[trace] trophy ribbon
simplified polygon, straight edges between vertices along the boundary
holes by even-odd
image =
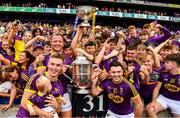
[[[93,13],[92,26],[92,31],[94,35],[95,33],[95,26],[96,16],[96,12]]]
[[[73,38],[75,34],[75,29],[78,23],[79,18],[78,17],[77,15],[74,22],[73,31],[71,38]]]

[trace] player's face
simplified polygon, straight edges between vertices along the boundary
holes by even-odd
[[[139,48],[138,50],[137,48],[137,56],[140,57],[145,54],[146,54],[146,49]]]
[[[124,72],[121,66],[113,67],[113,65],[110,69],[110,75],[114,81],[119,82],[117,81],[121,81],[121,79],[123,76],[123,72]]]
[[[95,51],[96,51],[96,47],[94,46],[87,46],[86,48],[86,52],[89,54],[94,55]]]
[[[62,51],[63,49],[64,43],[63,38],[59,35],[54,35],[52,38],[51,46],[54,51],[59,52],[57,51]]]
[[[53,77],[57,77],[62,71],[63,65],[63,60],[62,59],[54,58],[50,58],[48,65],[48,74]]]
[[[32,39],[32,34],[29,32],[25,32],[25,33],[22,38],[25,43],[26,43]]]
[[[127,50],[126,55],[129,61],[131,61],[135,59],[137,54],[136,55],[136,50]]]
[[[169,71],[173,69],[174,69],[174,63],[171,61],[166,61],[165,64],[166,70]]]
[[[169,55],[171,54],[171,50],[169,49],[164,49],[164,48],[160,50],[160,53],[163,58],[165,58]]]
[[[8,41],[3,41],[2,44],[2,49],[7,51],[8,49],[9,51],[10,46]]]
[[[70,47],[65,49],[64,50],[64,54],[69,56],[72,57],[73,57],[73,52],[71,48]]]
[[[152,68],[154,64],[154,60],[152,56],[151,55],[147,55],[145,59],[144,61],[143,59],[143,64],[148,68],[146,69],[151,69]]]
[[[129,31],[129,35],[132,37],[136,37],[137,32],[136,29],[132,29]]]
[[[26,55],[26,53],[22,52],[19,57],[19,63],[23,64],[24,63],[25,63],[29,60]]]

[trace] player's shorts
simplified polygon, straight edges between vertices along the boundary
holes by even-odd
[[[69,94],[67,93],[66,92],[63,96],[64,101],[65,99],[65,103],[66,104],[62,103],[62,112],[70,111],[72,108],[72,106]]]
[[[108,111],[105,117],[106,118],[134,118],[134,113],[132,113],[125,115],[120,115],[116,114],[109,110]]]
[[[167,98],[162,95],[159,95],[157,99],[157,102],[161,104],[164,108],[165,109],[169,108],[170,109],[172,113],[176,114],[180,114],[180,101],[174,100]]]

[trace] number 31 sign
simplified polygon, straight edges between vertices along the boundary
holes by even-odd
[[[78,117],[76,116],[83,117],[104,117],[107,111],[108,103],[107,99],[105,95],[103,93],[98,96],[94,97],[93,97],[89,94],[83,94],[85,95],[73,93],[72,98],[73,114],[74,117]]]

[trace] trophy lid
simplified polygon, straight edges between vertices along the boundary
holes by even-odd
[[[73,61],[72,65],[76,65],[87,64],[91,65],[92,63],[88,60],[87,59],[85,56],[81,55],[77,57],[75,61]]]
[[[92,19],[93,13],[97,11],[99,9],[97,7],[89,6],[79,6],[77,9],[77,14],[80,18],[84,20],[88,20]]]
[[[76,9],[79,11],[84,11],[85,13],[90,12],[95,12],[99,9],[96,7],[90,6],[84,5],[86,6],[80,6]]]

